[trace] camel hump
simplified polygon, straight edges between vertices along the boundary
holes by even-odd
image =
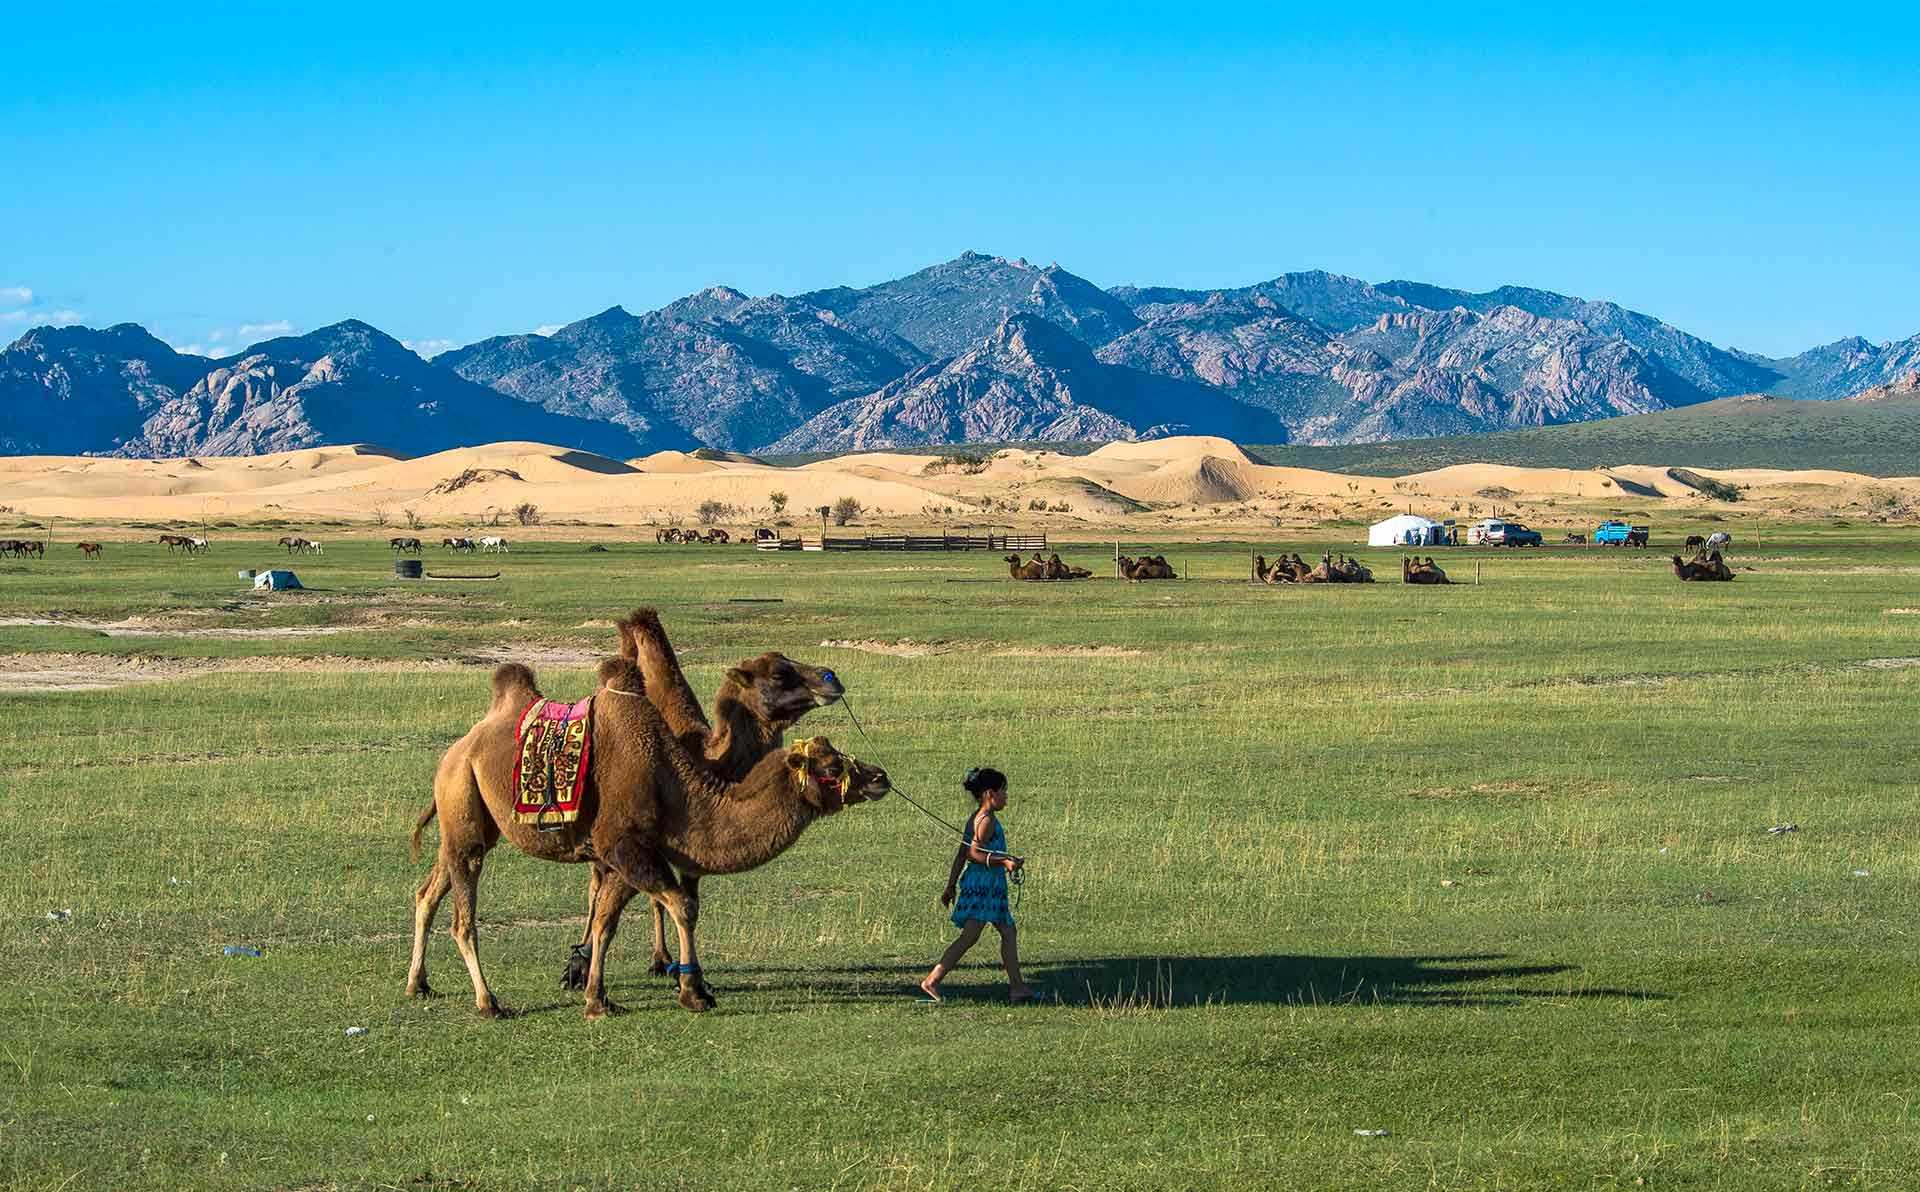
[[[493,709],[497,709],[506,703],[523,704],[539,695],[534,672],[522,663],[503,663],[494,670],[491,679]]]
[[[598,670],[598,679],[601,686],[627,691],[636,694],[644,694],[645,684],[643,674],[632,658],[623,657],[603,659]]]
[[[657,640],[664,637],[664,631],[657,609],[652,607],[637,608],[624,619],[615,624],[619,634],[622,656],[637,661],[642,637],[647,634]]]

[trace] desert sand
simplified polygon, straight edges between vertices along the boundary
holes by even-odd
[[[505,442],[406,459],[372,446],[330,447],[255,457],[141,460],[41,456],[0,458],[0,503],[21,516],[100,524],[278,519],[289,524],[316,519],[403,523],[409,510],[432,526],[479,525],[524,502],[538,506],[544,519],[625,525],[688,524],[705,501],[730,507],[721,525],[770,522],[773,493],[787,494],[786,517],[801,527],[815,524],[817,508],[851,496],[872,519],[944,522],[1033,520],[1064,529],[1074,523],[1313,524],[1333,517],[1366,520],[1402,509],[1462,521],[1499,511],[1545,522],[1590,520],[1594,510],[1704,507],[1707,501],[1654,466],[1587,470],[1463,464],[1394,479],[1258,465],[1227,439],[1185,437],[1105,446],[1085,456],[1007,449],[982,462],[956,464],[921,455],[869,452],[787,469],[717,452],[711,459],[671,451],[622,462],[537,443]],[[1849,508],[1875,490],[1920,495],[1920,478],[1882,479],[1840,471],[1696,470],[1748,488],[1738,512],[1819,513]]]

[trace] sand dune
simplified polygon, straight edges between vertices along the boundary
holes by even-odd
[[[1284,508],[1300,497],[1328,499],[1349,517],[1368,518],[1384,503],[1430,505],[1433,515],[1470,513],[1474,501],[1662,502],[1695,506],[1706,498],[1652,466],[1592,470],[1459,465],[1395,479],[1256,465],[1232,442],[1207,436],[1111,444],[1081,457],[1046,451],[1003,450],[982,467],[927,470],[935,457],[877,451],[783,469],[738,456],[705,459],[675,451],[625,462],[538,443],[505,442],[408,459],[371,447],[332,447],[257,457],[149,460],[48,457],[0,457],[0,503],[32,515],[107,522],[254,518],[370,520],[379,509],[396,518],[409,509],[439,524],[472,524],[526,501],[548,517],[625,524],[688,521],[703,502],[717,501],[734,509],[725,522],[767,521],[773,492],[786,493],[788,517],[805,526],[817,508],[850,496],[877,517],[914,518],[1028,510],[1035,502],[1083,521],[1173,514],[1187,519]],[[1744,487],[1756,503],[1815,501],[1836,507],[1876,487],[1920,495],[1920,479],[1888,480],[1835,471],[1699,470]]]

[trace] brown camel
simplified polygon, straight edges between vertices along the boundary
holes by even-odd
[[[1678,555],[1671,556],[1671,562],[1675,576],[1682,581],[1729,581],[1734,578],[1733,573],[1716,553],[1712,556],[1685,561]]]
[[[640,891],[663,902],[676,922],[681,944],[678,1003],[689,1010],[708,1010],[715,1002],[699,968],[696,932],[700,898],[674,875],[675,866],[701,873],[736,873],[758,867],[786,850],[813,821],[888,792],[885,772],[849,759],[820,737],[766,755],[737,783],[718,780],[676,739],[644,690],[644,678],[630,659],[603,662],[591,734],[593,761],[579,818],[559,831],[544,832],[513,817],[516,726],[526,706],[540,696],[531,670],[516,663],[495,670],[489,712],[443,755],[434,783],[434,809],[440,821],[439,857],[415,894],[415,935],[406,991],[413,996],[428,996],[424,953],[434,914],[449,891],[455,896],[452,932],[473,983],[476,1008],[489,1017],[501,1010],[481,971],[475,922],[477,887],[486,854],[502,838],[539,860],[592,864],[605,890],[594,904],[586,1006],[589,1019],[615,1011],[605,994],[604,960],[625,904]],[[422,816],[412,836],[416,853],[428,815]]]
[[[1018,554],[1005,556],[1004,560],[1008,565],[1009,575],[1013,580],[1037,581],[1045,578],[1045,565],[1038,562],[1024,562]]]
[[[1169,580],[1178,578],[1175,572],[1162,556],[1145,556],[1137,560],[1123,556],[1118,560],[1123,577],[1131,581],[1156,580]]]
[[[810,711],[834,703],[845,691],[833,670],[798,663],[774,651],[746,661],[728,671],[714,700],[716,727],[712,727],[687,681],[655,609],[643,607],[617,623],[621,656],[639,669],[645,695],[661,715],[670,732],[716,779],[739,782],[767,755],[784,747],[784,733]],[[569,989],[584,985],[595,908],[602,883],[599,870],[590,871],[587,921],[580,943],[574,947],[562,984]],[[652,901],[652,973],[666,974],[670,960],[665,941],[665,910],[660,900]],[[682,886],[697,897],[700,872],[681,867]]]
[[[1424,559],[1403,557],[1403,582],[1410,584],[1439,585],[1452,584],[1445,572],[1436,565],[1430,557]]]

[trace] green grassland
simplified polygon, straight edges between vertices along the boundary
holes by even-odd
[[[169,682],[0,695],[0,791],[16,857],[0,878],[0,1188],[1535,1188],[1908,1188],[1920,1186],[1920,970],[1913,764],[1920,747],[1920,545],[1909,530],[1774,527],[1731,585],[1677,584],[1659,553],[1589,548],[1447,553],[1441,563],[1480,586],[1402,587],[1393,553],[1365,552],[1382,584],[1278,589],[1245,584],[1248,543],[1160,546],[1193,574],[1187,583],[1014,585],[983,555],[833,555],[552,542],[428,569],[503,570],[498,583],[394,582],[384,546],[329,537],[327,556],[293,563],[313,591],[254,598],[233,572],[274,562],[270,548],[223,541],[204,559],[111,544],[105,561],[0,562],[0,618],[61,624],[0,624],[0,673],[173,668]],[[951,934],[936,903],[951,845],[897,797],[824,821],[763,870],[704,883],[701,948],[720,1008],[688,1015],[646,970],[645,914],[632,909],[611,960],[611,992],[630,1012],[590,1025],[556,979],[579,922],[585,872],[496,850],[480,892],[482,949],[509,1020],[478,1019],[443,917],[429,961],[442,998],[402,997],[415,882],[405,843],[440,751],[483,711],[492,659],[533,659],[550,695],[584,695],[616,614],[657,604],[701,692],[736,659],[771,648],[838,670],[871,742],[831,707],[803,726],[886,766],[908,793],[955,817],[965,768],[991,762],[1012,777],[1006,831],[1033,871],[1018,908],[1027,967],[1049,1004],[1011,1009],[985,941],[932,1008],[907,994]]]
[[[1824,401],[1750,397],[1728,398],[1666,411],[1557,426],[1483,434],[1329,447],[1251,446],[1247,451],[1266,463],[1366,475],[1400,476],[1456,464],[1487,463],[1539,467],[1591,468],[1624,465],[1850,470],[1876,476],[1909,476],[1920,468],[1920,396],[1898,396],[1871,401]]]

